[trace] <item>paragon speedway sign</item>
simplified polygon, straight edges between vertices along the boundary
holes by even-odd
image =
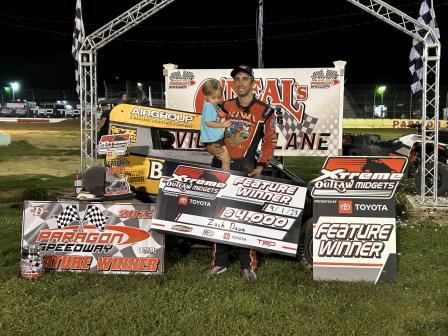
[[[160,183],[155,213],[152,223],[152,229],[187,236],[194,238],[288,255],[295,255],[299,236],[300,224],[306,193],[306,188],[301,186],[288,184],[290,181],[272,178],[264,179],[251,178],[232,174],[228,172],[192,165],[185,165],[170,161],[165,161],[163,169],[163,176]]]
[[[402,157],[330,157],[326,161],[321,171],[322,175],[310,182],[314,184],[312,192],[314,199],[313,260],[313,278],[319,280],[335,280],[385,282],[393,282],[396,278],[396,238],[395,205],[394,193],[400,180],[404,177],[407,159]]]
[[[288,156],[298,156],[311,155],[320,156],[337,155],[342,146],[342,105],[344,94],[344,84],[343,68],[278,69],[255,69],[255,83],[253,89],[254,94],[262,101],[276,109],[276,125],[278,140],[275,155]],[[236,97],[236,90],[234,82],[230,75],[231,69],[191,69],[181,70],[169,70],[166,79],[166,108],[202,113],[204,98],[201,90],[203,84],[207,79],[214,78],[219,79],[223,88],[224,99],[232,99]]]
[[[141,204],[134,204],[67,202],[43,202],[25,201],[22,229],[22,248],[26,248],[31,245],[38,245],[44,253],[43,262],[46,269],[96,272],[107,274],[128,274],[132,273],[153,274],[162,273],[164,268],[164,236],[159,233],[150,231],[150,225],[153,212],[153,207]]]

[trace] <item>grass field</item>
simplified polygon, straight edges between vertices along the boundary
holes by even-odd
[[[51,273],[38,280],[26,281],[19,277],[21,221],[21,200],[28,195],[37,195],[45,188],[49,199],[72,188],[72,175],[77,166],[78,132],[75,124],[35,125],[35,129],[20,130],[0,123],[0,130],[11,132],[13,143],[8,147],[0,147],[0,167],[10,164],[14,171],[8,174],[1,168],[0,184],[0,335],[26,335],[38,333],[48,335],[139,335],[143,334],[156,335],[448,335],[448,293],[446,282],[448,275],[448,228],[430,223],[405,222],[398,227],[398,280],[396,284],[376,285],[365,283],[314,282],[295,259],[276,256],[264,256],[258,273],[259,279],[255,285],[248,285],[239,277],[237,264],[233,264],[229,272],[216,279],[207,280],[198,273],[209,264],[209,249],[197,249],[187,252],[168,247],[166,254],[166,273],[161,276],[108,276],[68,273]],[[317,173],[323,159],[319,158],[286,160],[287,166],[305,179],[310,179]],[[386,131],[381,136],[395,137],[397,133]],[[39,165],[41,156],[49,160]],[[58,141],[48,141],[50,135]],[[47,133],[45,127],[53,127]]]

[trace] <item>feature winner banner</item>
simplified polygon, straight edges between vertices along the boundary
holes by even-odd
[[[294,256],[296,253],[299,236],[301,218],[307,189],[302,186],[287,184],[291,181],[275,178],[251,178],[195,165],[185,165],[179,162],[165,161],[162,172],[154,217],[152,221],[152,229],[209,241]]]
[[[321,171],[322,175],[310,182],[313,186],[312,194],[314,202],[313,255],[313,278],[319,280],[334,280],[384,282],[394,282],[396,278],[396,236],[395,199],[394,195],[399,182],[404,177],[407,161],[405,157],[328,157]]]
[[[22,231],[22,248],[26,248],[30,245],[39,245],[44,255],[43,261],[46,269],[96,272],[106,274],[159,274],[164,272],[164,235],[150,230],[154,206],[146,204],[91,203],[83,202],[49,202],[25,201],[23,214]]]
[[[268,104],[276,109],[278,142],[275,155],[282,156],[319,156],[338,155],[338,149],[342,149],[342,127],[344,84],[344,66],[335,68],[275,69],[255,69],[255,84],[253,90],[258,99]],[[230,76],[231,69],[184,69],[167,70],[166,83],[166,107],[175,109],[202,113],[204,97],[201,91],[202,85],[207,79],[214,78],[219,80],[224,90],[224,100],[236,98],[236,92],[233,80]]]

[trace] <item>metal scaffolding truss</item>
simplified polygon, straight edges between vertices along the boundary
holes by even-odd
[[[80,76],[80,94],[81,116],[81,171],[83,172],[88,168],[95,165],[97,156],[95,148],[96,144],[96,114],[98,102],[97,91],[97,51],[108,43],[139,24],[143,21],[174,1],[175,0],[143,0],[119,16],[86,37],[79,53],[78,65]]]
[[[437,177],[438,151],[426,152],[427,147],[438,149],[439,111],[439,83],[440,61],[440,43],[431,29],[404,13],[381,0],[346,0],[349,2],[385,22],[418,40],[423,42],[423,83],[422,106],[422,154],[421,170],[422,174],[421,203],[433,202],[437,205]],[[97,50],[140,23],[175,0],[143,0],[130,9],[89,35],[85,40],[79,54],[81,121],[81,172],[96,164],[96,111],[98,103],[97,99]],[[426,42],[430,35],[434,43]]]
[[[420,199],[421,203],[426,204],[437,205],[438,201],[437,189],[438,173],[438,149],[439,113],[439,92],[440,58],[441,46],[434,32],[427,26],[421,23],[399,10],[380,0],[346,0],[349,2],[423,43],[423,53],[422,57],[423,63],[422,118],[422,143],[421,182]],[[432,149],[428,153],[427,148]],[[428,40],[434,41],[429,44]]]

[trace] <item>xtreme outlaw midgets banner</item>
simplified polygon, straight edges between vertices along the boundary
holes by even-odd
[[[76,202],[48,202],[26,201],[24,205],[22,228],[22,248],[27,248],[31,245],[38,245],[43,252],[43,260],[45,269],[98,272],[108,274],[128,274],[132,273],[149,274],[163,273],[164,265],[164,235],[150,230],[154,206],[149,204],[132,204]]]
[[[204,240],[294,256],[296,253],[299,236],[300,226],[307,188],[301,186],[293,185],[291,181],[269,177],[251,178],[224,171],[193,165],[185,165],[178,162],[166,161],[163,168],[154,216],[152,223],[152,229],[191,237]]]
[[[336,280],[382,282],[392,282],[396,280],[396,241],[395,192],[399,183],[403,179],[407,161],[405,157],[329,157],[325,162],[320,175],[312,181],[313,211],[314,220],[313,237],[313,278],[319,280]]]

